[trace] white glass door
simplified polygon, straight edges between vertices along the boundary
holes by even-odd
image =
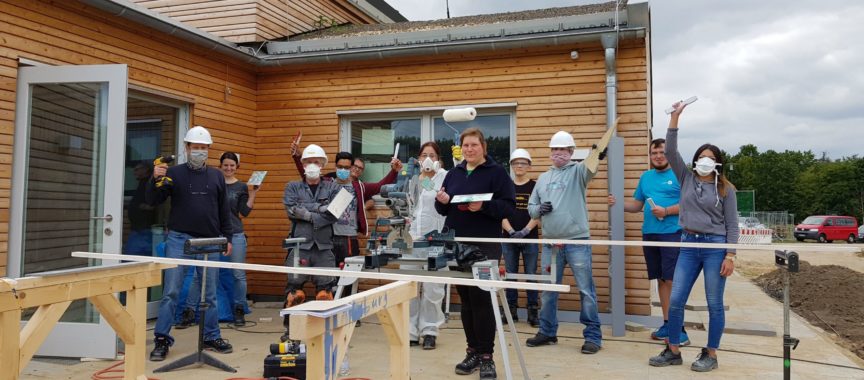
[[[53,271],[112,264],[117,262],[71,258],[71,251],[120,253],[123,227],[123,184],[127,91],[127,65],[94,65],[90,66],[24,67],[19,69],[17,92],[11,214],[9,233],[9,277],[18,277]],[[75,301],[69,308],[36,354],[51,356],[113,358],[116,354],[116,334],[88,301]]]

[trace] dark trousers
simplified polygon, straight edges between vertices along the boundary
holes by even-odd
[[[473,348],[478,354],[493,354],[494,342],[496,331],[496,323],[492,304],[489,292],[473,286],[457,286],[457,291],[461,300],[461,319],[468,347]]]
[[[340,264],[344,263],[345,258],[360,255],[358,238],[355,236],[345,236],[333,235],[333,246],[332,250],[335,257],[335,267],[339,268]],[[345,286],[340,297],[345,297],[351,295],[353,286]]]

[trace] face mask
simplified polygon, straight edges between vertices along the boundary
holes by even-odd
[[[337,168],[336,173],[337,178],[340,180],[347,180],[350,176],[350,169],[341,169]]]
[[[426,157],[423,161],[421,165],[422,170],[426,172],[437,172],[440,167],[440,162],[438,161],[433,161],[430,157]]]
[[[311,164],[307,164],[304,168],[306,177],[313,180],[318,179],[320,176],[321,168],[317,165],[313,163],[309,163]]]
[[[703,157],[696,161],[695,166],[695,171],[701,176],[705,176],[710,174],[715,171],[717,164],[712,158],[708,157]]]
[[[550,158],[552,161],[554,166],[559,168],[570,162],[571,154],[564,152],[556,152],[551,154]]]
[[[189,154],[189,158],[188,165],[193,169],[199,169],[205,166],[206,161],[208,157],[208,150],[191,150]]]

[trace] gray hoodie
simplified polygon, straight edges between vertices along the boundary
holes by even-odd
[[[539,205],[545,202],[551,202],[553,210],[541,218],[543,238],[560,239],[577,239],[590,237],[586,199],[586,187],[595,174],[590,172],[582,163],[575,163],[571,162],[559,168],[553,166],[539,177],[529,200],[528,209],[530,216],[534,219],[540,218]]]

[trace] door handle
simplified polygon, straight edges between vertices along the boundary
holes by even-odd
[[[95,220],[103,220],[107,222],[109,222],[113,221],[113,217],[111,214],[107,214],[106,216],[100,217],[95,216],[90,218],[90,219]]]

